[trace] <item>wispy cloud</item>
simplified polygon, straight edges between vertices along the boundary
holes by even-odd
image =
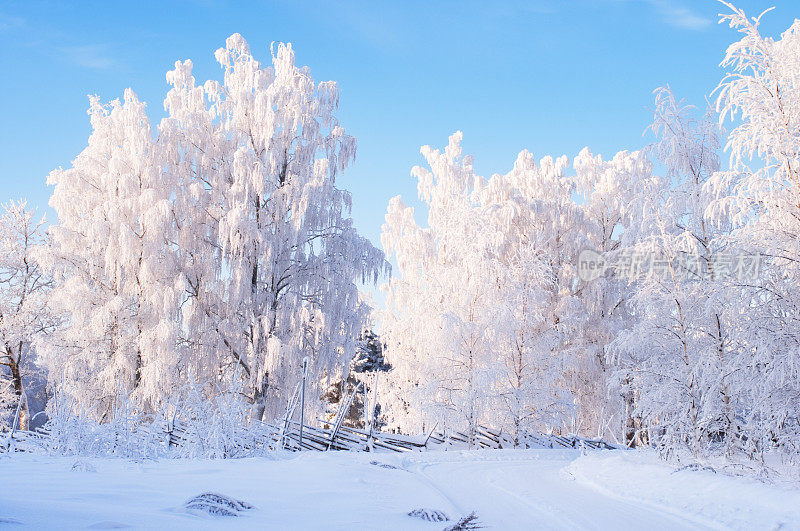
[[[23,18],[10,15],[0,12],[0,32],[22,27],[25,23],[25,20]]]
[[[106,47],[101,45],[85,45],[81,46],[73,46],[63,47],[60,49],[64,56],[71,62],[82,67],[92,69],[107,69],[116,66],[116,61],[109,57]]]
[[[385,50],[403,48],[403,41],[397,32],[397,26],[401,24],[400,13],[394,9],[382,11],[373,7],[357,6],[346,4],[341,4],[329,14],[335,16],[339,23],[347,27],[351,33],[371,45]]]
[[[644,0],[654,7],[663,18],[664,22],[672,26],[684,29],[693,30],[701,30],[706,28],[710,25],[712,21],[700,15],[689,8],[664,0]]]
[[[15,46],[38,50],[43,53],[83,68],[101,70],[120,66],[119,61],[114,58],[108,45],[102,44],[83,44],[73,38],[53,28],[44,28],[36,24],[32,24],[24,18],[6,13],[0,11],[0,34],[11,38]]]

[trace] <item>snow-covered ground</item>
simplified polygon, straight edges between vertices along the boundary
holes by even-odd
[[[119,527],[185,529],[237,528],[286,529],[370,529],[441,530],[449,523],[424,521],[406,514],[417,508],[440,510],[453,520],[474,511],[487,529],[529,529],[800,529],[800,490],[701,471],[674,471],[650,453],[611,451],[582,455],[574,450],[487,450],[392,454],[347,453],[343,452],[286,454],[270,458],[230,460],[169,460],[134,462],[111,459],[59,458],[20,454],[0,458],[0,523],[17,523],[37,528],[114,528]],[[240,517],[215,517],[193,514],[182,507],[188,499],[205,492],[220,493],[254,505]]]

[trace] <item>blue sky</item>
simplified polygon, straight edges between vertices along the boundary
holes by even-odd
[[[271,41],[292,41],[298,63],[310,66],[317,81],[333,79],[341,84],[340,122],[359,139],[358,160],[338,181],[354,195],[353,215],[359,230],[377,244],[388,198],[400,194],[413,205],[417,186],[409,174],[413,165],[422,163],[420,145],[445,146],[450,132],[463,130],[465,151],[475,155],[477,169],[485,175],[509,170],[518,152],[526,147],[539,157],[546,154],[575,156],[584,145],[607,156],[621,149],[641,148],[654,88],[669,82],[678,95],[701,106],[723,75],[717,65],[738,34],[716,21],[724,6],[712,0],[606,0],[490,2],[465,0],[457,2],[220,2],[213,0],[111,3],[97,2],[16,2],[0,1],[0,55],[2,122],[0,129],[0,200],[23,197],[44,212],[50,192],[44,181],[50,169],[67,165],[85,145],[89,132],[87,95],[94,92],[106,100],[118,98],[129,85],[147,103],[155,124],[162,115],[166,72],[177,59],[191,58],[199,79],[221,77],[212,54],[232,32],[243,33],[256,56],[267,62]],[[742,0],[737,3],[753,16],[774,5],[763,26],[766,33],[777,36],[800,14],[796,0]]]

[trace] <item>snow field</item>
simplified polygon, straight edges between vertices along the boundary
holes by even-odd
[[[375,454],[342,452],[279,454],[274,457],[230,460],[170,460],[134,462],[114,459],[80,459],[17,454],[0,459],[0,474],[4,487],[0,496],[0,522],[18,523],[35,528],[84,529],[91,528],[248,529],[340,529],[439,530],[473,510],[487,529],[800,529],[800,489],[766,485],[757,481],[701,471],[675,471],[650,452],[595,452],[582,456],[576,450],[490,450],[392,454]],[[182,508],[186,501],[204,492],[219,493],[254,505],[240,517],[211,517]],[[444,512],[452,522],[432,522],[408,516],[409,511],[422,508]]]

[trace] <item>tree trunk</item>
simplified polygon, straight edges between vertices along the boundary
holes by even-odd
[[[135,390],[140,386],[142,377],[141,378],[142,368],[142,359],[141,352],[137,350],[136,362],[136,366],[133,385],[133,390]],[[140,332],[141,335],[141,329]]]
[[[251,418],[256,420],[263,421],[266,407],[266,397],[268,389],[268,374],[265,374],[264,379],[261,385],[256,387],[254,394],[253,406],[251,412]]]
[[[24,392],[20,366],[20,360],[15,361],[13,358],[9,358],[10,360],[9,365],[11,370],[14,389],[14,391],[17,396],[19,411],[19,415],[18,430],[29,430],[30,417],[27,398]]]
[[[624,396],[625,406],[625,415],[626,421],[625,425],[624,442],[625,446],[633,448],[637,446],[636,428],[633,413],[635,409],[634,397],[634,393],[632,389],[628,388],[625,392]],[[630,385],[630,379],[626,379],[625,383],[626,387]]]

